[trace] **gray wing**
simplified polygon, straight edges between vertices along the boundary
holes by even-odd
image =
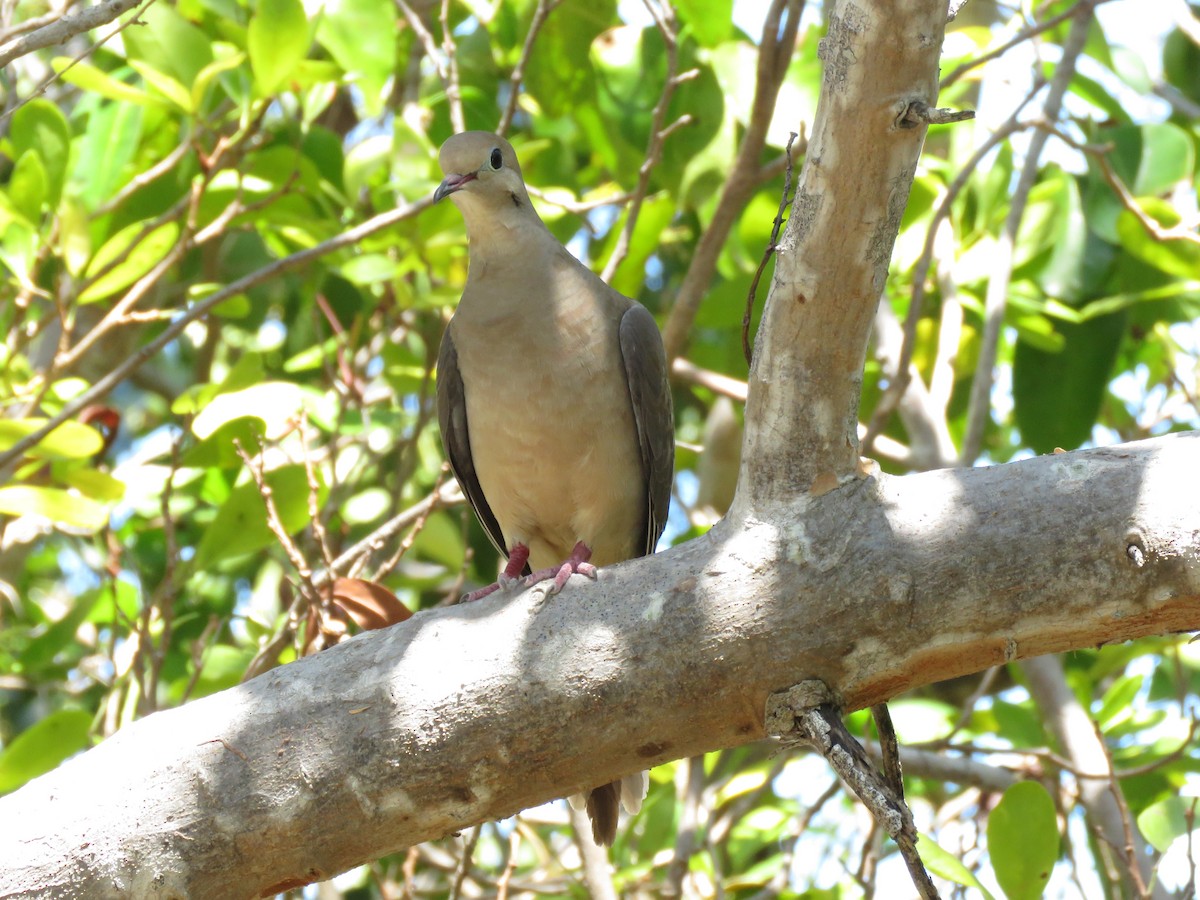
[[[502,531],[484,495],[475,470],[468,431],[465,389],[458,364],[457,352],[448,326],[441,341],[437,370],[437,411],[443,448],[452,470],[492,544],[507,559],[508,552]]]
[[[652,553],[666,525],[672,482],[675,444],[672,399],[668,382],[667,364],[661,336],[653,317],[643,306],[634,303],[622,316],[619,327],[620,346],[638,438],[643,478],[647,488],[647,507],[643,536],[643,554]]]

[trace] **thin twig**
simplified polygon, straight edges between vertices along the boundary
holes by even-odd
[[[1095,6],[1110,0],[1082,0],[1061,13],[1023,30],[1002,45],[975,58],[961,65],[942,78],[939,83],[939,91],[943,91],[969,71],[982,65],[1002,55],[1018,45],[1052,28],[1076,15],[1084,6]]]
[[[450,900],[458,900],[462,895],[463,886],[471,867],[473,860],[473,855],[481,833],[482,825],[475,825],[470,831],[464,841],[462,854],[450,895]]]
[[[778,237],[784,223],[784,212],[792,202],[791,191],[793,173],[792,146],[798,135],[794,131],[789,137],[785,152],[786,162],[784,183],[776,216],[773,221],[770,239],[753,277],[748,291],[742,323],[741,337],[743,353],[748,366],[752,360],[752,347],[750,341],[750,329],[759,281],[771,257],[777,249]]]
[[[30,94],[0,113],[0,122],[2,122],[30,101],[44,94],[49,87],[60,79],[64,74],[131,24],[138,21],[138,16],[151,6],[157,0],[146,0],[145,5],[138,13],[119,23],[107,33],[72,59],[65,67],[52,73],[37,86]],[[88,9],[104,8],[106,4],[102,3]],[[5,67],[0,63],[0,72]],[[30,37],[36,37],[36,33]]]
[[[137,191],[164,175],[174,170],[192,148],[192,138],[189,125],[185,123],[185,134],[183,139],[170,153],[157,163],[136,175],[110,198],[96,209],[94,215],[99,217],[115,210]]]
[[[690,866],[690,861],[697,849],[701,812],[701,803],[704,785],[704,756],[697,756],[689,759],[679,770],[683,777],[677,792],[680,806],[680,817],[673,854],[667,867],[666,880],[663,891],[665,896],[678,897],[683,896],[683,882]]]
[[[793,53],[804,4],[803,0],[773,0],[764,20],[760,36],[754,97],[749,120],[736,157],[707,228],[700,237],[663,329],[667,359],[672,360],[682,355],[700,306],[712,280],[720,252],[734,224],[760,184],[776,174],[773,163],[764,170],[760,165],[769,126],[775,111],[777,96]],[[796,153],[806,154],[807,146],[802,125],[800,145]]]
[[[1041,154],[1049,135],[1043,128],[1032,133],[1023,168],[1011,200],[1011,204],[1000,239],[985,298],[983,327],[980,339],[979,356],[971,391],[967,420],[959,461],[964,466],[972,466],[981,451],[987,424],[990,420],[991,396],[1000,339],[1014,259],[1015,245],[1030,193],[1038,174]],[[1063,46],[1061,59],[1049,87],[1044,109],[1046,120],[1055,121],[1060,114],[1066,92],[1075,72],[1075,64],[1084,46],[1098,0],[1086,0],[1074,7],[1076,16]]]
[[[144,346],[98,381],[89,389],[65,405],[61,411],[35,432],[16,442],[0,456],[0,470],[22,456],[26,451],[35,446],[52,430],[73,417],[86,406],[104,397],[125,378],[169,344],[193,322],[226,300],[287,272],[297,269],[322,256],[355,243],[367,236],[416,215],[433,203],[430,196],[381,214],[331,239],[278,260],[239,279],[214,293],[185,311],[153,340]]]
[[[904,324],[904,338],[895,370],[889,372],[889,383],[875,407],[862,442],[861,453],[869,457],[874,451],[875,444],[900,402],[908,386],[911,375],[911,364],[916,344],[916,334],[923,311],[927,280],[932,261],[937,230],[940,224],[949,217],[954,202],[965,187],[986,155],[1013,134],[1029,126],[1020,122],[1019,114],[1040,90],[1043,82],[1037,81],[1010,118],[994,132],[971,156],[948,187],[931,220],[921,254],[914,269],[912,293]]]
[[[518,855],[521,832],[520,828],[514,827],[510,833],[507,860],[504,869],[496,883],[496,900],[507,900],[509,884],[518,864]]]
[[[445,55],[447,73],[446,92],[451,123],[457,133],[466,130],[465,116],[462,104],[462,97],[457,58],[457,48],[449,22],[450,0],[442,0],[440,18],[442,30],[442,48]]]
[[[564,0],[538,0],[519,58],[511,73],[509,80],[509,94],[496,131],[501,137],[506,135],[514,116],[527,63],[532,51],[536,38],[549,14],[561,4]]]
[[[65,42],[78,35],[112,21],[127,11],[140,5],[144,0],[105,0],[105,1],[64,16],[14,42],[0,53],[0,68],[29,53]]]
[[[871,707],[871,711],[877,731],[880,744],[882,771],[896,797],[901,800],[905,798],[898,740],[887,703],[881,703]]]
[[[446,94],[452,126],[457,133],[465,130],[465,122],[462,111],[460,93],[457,89],[450,69],[445,61],[435,39],[429,29],[406,0],[395,0],[412,28],[426,55],[434,66]],[[449,41],[453,47],[453,40],[450,36]]]
[[[609,282],[628,252],[629,244],[648,190],[650,177],[660,160],[666,139],[677,128],[692,121],[692,117],[687,113],[667,127],[665,121],[670,102],[678,85],[688,77],[695,77],[696,70],[682,74],[678,73],[678,27],[673,8],[664,4],[660,9],[656,4],[657,0],[642,0],[652,16],[664,42],[667,61],[666,80],[661,94],[653,110],[649,143],[644,161],[639,169],[638,179],[626,216],[625,222],[612,253],[600,277]]]
[[[573,836],[583,864],[582,877],[585,888],[592,900],[618,900],[609,869],[607,849],[592,842],[590,824],[586,813],[568,804],[568,814],[572,827]]]

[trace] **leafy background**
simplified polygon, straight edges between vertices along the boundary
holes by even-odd
[[[0,792],[10,791],[137,718],[234,685],[248,675],[405,614],[385,601],[351,597],[310,608],[314,575],[388,522],[384,552],[357,558],[354,574],[386,586],[408,611],[441,605],[494,576],[498,559],[446,479],[431,409],[436,345],[467,273],[463,225],[451,205],[424,205],[440,178],[435,149],[459,126],[494,130],[506,118],[543,218],[573,250],[685,337],[676,382],[678,473],[667,544],[701,534],[729,501],[746,367],[740,333],[747,294],[768,243],[783,186],[787,135],[813,119],[825,9],[788,2],[799,32],[766,120],[753,112],[764,8],[749,2],[466,2],[161,0],[64,44],[17,54],[3,70],[0,156],[0,455],[99,383],[85,410],[0,466]],[[892,472],[991,462],[1196,428],[1200,240],[1197,236],[1200,28],[1194,6],[1048,2],[1015,8],[977,0],[962,10],[947,34],[940,105],[980,110],[978,121],[931,130],[898,241],[863,391],[866,450]],[[954,777],[912,758],[906,771],[927,862],[948,888],[973,896],[1124,896],[1132,889],[1128,854],[1096,837],[1070,753],[1049,723],[1057,714],[1015,665],[899,698],[892,707],[905,746],[965,764]],[[612,853],[614,889],[626,895],[861,897],[906,883],[893,850],[817,759],[758,744],[656,768],[645,811],[623,830]],[[1180,636],[1076,652],[1062,660],[1064,681],[1101,733],[1126,821],[1162,855],[1161,883],[1178,889],[1195,875],[1185,847],[1196,789],[1195,701],[1200,652]],[[383,859],[322,886],[322,897],[587,894],[580,850],[561,803]],[[2,6],[0,56],[64,9],[26,0]],[[704,246],[737,172],[749,181],[723,241]],[[712,267],[693,315],[674,302],[697,259]],[[984,328],[989,285],[1007,279],[993,336]],[[738,157],[756,127],[764,145]],[[368,222],[359,240],[333,240]]]

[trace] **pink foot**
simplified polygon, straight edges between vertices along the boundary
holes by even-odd
[[[570,558],[559,566],[553,566],[533,573],[524,579],[523,585],[528,587],[546,580],[553,580],[546,593],[550,595],[556,594],[565,586],[571,575],[577,573],[595,580],[597,568],[588,562],[592,551],[583,541],[579,541],[573,549]]]
[[[503,571],[496,582],[466,594],[461,598],[460,602],[472,602],[483,598],[499,590],[509,591],[520,582],[521,576],[529,557],[529,548],[524,544],[516,543],[509,553],[508,561]]]

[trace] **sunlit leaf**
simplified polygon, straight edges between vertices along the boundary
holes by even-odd
[[[258,486],[251,481],[237,486],[221,506],[215,518],[206,528],[195,555],[194,564],[197,569],[204,570],[224,560],[260,550],[275,543],[276,539],[268,524],[265,503]],[[267,473],[266,478],[282,526],[291,535],[309,522],[309,487],[304,466],[297,464],[285,466]],[[317,505],[323,500],[326,489],[322,487]]]
[[[52,208],[56,207],[61,196],[70,155],[71,132],[66,118],[56,105],[38,97],[18,107],[11,117],[9,135],[17,159],[30,152],[36,152],[42,165],[45,182],[45,202]]]
[[[248,35],[249,55],[258,91],[264,96],[274,93],[292,73],[307,52],[309,44],[308,21],[302,4],[297,0],[259,0],[256,10],[251,19]]]
[[[1170,796],[1148,807],[1137,816],[1138,828],[1149,843],[1161,853],[1166,853],[1177,839],[1187,834],[1189,827],[1196,827],[1197,822],[1195,814],[1197,806],[1197,798],[1190,797]]]
[[[917,849],[923,863],[932,874],[961,885],[977,889],[985,900],[993,900],[992,896],[969,869],[955,856],[947,852],[927,835],[921,835],[917,845]]]
[[[166,222],[142,237],[143,224],[137,223],[129,226],[110,238],[97,252],[87,270],[89,276],[103,271],[111,263],[116,263],[80,294],[79,299],[82,303],[94,302],[128,287],[148,273],[171,251],[179,236],[179,226],[174,222]],[[114,262],[128,251],[120,262]]]
[[[84,459],[97,454],[103,447],[103,438],[96,429],[77,422],[67,421],[56,427],[26,453],[37,458]],[[48,418],[0,419],[0,453],[8,449],[17,442],[42,428],[48,422]]]
[[[86,529],[98,529],[106,523],[108,516],[108,504],[95,501],[76,493],[59,488],[36,485],[9,485],[0,487],[0,513],[16,516],[29,515],[43,516],[53,522]]]
[[[1036,781],[1024,781],[1011,786],[988,816],[987,831],[988,850],[996,878],[1008,900],[1034,900],[1041,897],[1058,857],[1060,840],[1054,803],[1044,787]]]
[[[0,751],[0,794],[12,791],[34,778],[53,769],[61,762],[87,746],[93,716],[83,709],[60,709],[47,715],[19,734]]]

